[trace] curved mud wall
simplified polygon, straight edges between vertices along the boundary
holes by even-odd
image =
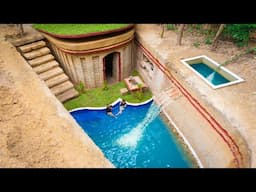
[[[112,53],[117,53],[117,57],[115,62],[113,64],[114,72],[115,70],[116,81],[119,81],[129,76],[134,68],[134,43],[133,39],[134,35],[134,31],[133,29],[129,31],[122,34],[111,37],[96,40],[76,42],[69,41],[62,39],[58,39],[50,36],[46,34],[43,34],[47,39],[51,48],[53,51],[55,56],[60,63],[62,67],[69,76],[74,83],[84,82],[86,88],[93,88],[103,86],[105,78],[104,63],[104,57]]]

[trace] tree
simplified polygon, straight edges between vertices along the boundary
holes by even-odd
[[[165,29],[165,25],[163,24],[161,24],[162,27],[161,38],[163,38]]]
[[[19,34],[22,38],[24,35],[24,31],[23,24],[17,24],[17,27],[19,31]]]
[[[212,45],[214,48],[218,45],[216,43],[217,41],[225,26],[225,24],[221,24],[213,40]]]
[[[178,31],[177,41],[177,45],[181,45],[182,38],[184,29],[185,28],[185,24],[180,24]]]

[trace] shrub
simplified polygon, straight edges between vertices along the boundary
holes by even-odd
[[[212,44],[212,39],[208,37],[205,39],[205,44]]]
[[[144,99],[143,98],[143,92],[137,91],[136,91],[135,95],[136,93],[136,98],[140,100]]]
[[[84,83],[81,81],[80,80],[79,84],[76,85],[75,88],[79,93],[80,95],[86,92]]]
[[[108,90],[109,88],[106,80],[104,81],[103,90]]]
[[[197,30],[201,30],[202,25],[200,24],[196,24],[192,26]]]
[[[236,45],[240,47],[243,46],[248,45],[249,39],[250,31],[252,31],[256,29],[256,24],[227,24],[225,28],[224,27],[223,35],[227,37],[232,39],[235,43]]]
[[[249,54],[249,53],[254,54],[256,55],[256,47],[252,48],[250,48],[246,50],[246,53]]]
[[[175,30],[176,29],[174,24],[167,24],[167,30]]]
[[[143,93],[142,84],[138,84],[139,89],[140,90],[136,91],[136,97],[140,100],[144,99],[143,98]]]
[[[200,46],[200,43],[199,42],[195,42],[194,44],[193,42],[193,46],[198,47]]]
[[[138,71],[134,70],[133,72],[132,70],[132,76],[138,76],[139,75]]]

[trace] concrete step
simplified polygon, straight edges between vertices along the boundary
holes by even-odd
[[[51,90],[51,91],[54,95],[58,95],[66,91],[67,90],[72,88],[73,87],[74,87],[72,83],[69,81],[64,81],[66,82],[62,82],[62,83],[55,86],[49,89]]]
[[[30,43],[44,39],[43,35],[42,35],[39,33],[31,35],[26,36],[26,34],[24,37],[11,41],[11,43],[15,46],[20,46]]]
[[[55,67],[59,65],[59,63],[57,61],[53,60],[48,62],[35,67],[32,69],[38,74],[39,74],[46,71],[50,70],[50,69]]]
[[[45,81],[46,80],[47,80],[64,72],[63,71],[60,67],[56,67],[54,68],[53,68],[50,70],[44,72],[40,74],[39,75],[40,78]]]
[[[57,98],[60,100],[58,101],[64,102],[68,100],[78,96],[79,95],[78,91],[73,88],[70,89],[66,91],[61,94],[57,95]]]
[[[28,61],[29,63],[32,67],[45,63],[54,59],[54,56],[52,54],[48,54]]]
[[[69,79],[67,75],[63,73],[60,74],[49,79],[45,81],[46,85],[50,88],[63,82],[67,81]]]
[[[50,49],[46,47],[45,47],[38,49],[24,54],[24,57],[27,59],[34,59],[38,57],[43,56],[49,53],[50,53]]]
[[[35,50],[46,46],[46,42],[44,41],[38,41],[36,42],[22,46],[21,45],[18,49],[23,53],[27,53],[27,52]]]

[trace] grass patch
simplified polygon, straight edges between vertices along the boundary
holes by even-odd
[[[120,89],[126,87],[124,82],[120,82],[112,85],[108,85],[108,89],[106,90],[105,90],[101,87],[89,90],[82,94],[78,97],[74,99],[68,101],[64,103],[65,109],[69,110],[80,107],[102,107],[107,105],[108,104],[113,102],[120,97],[131,103],[139,103],[147,100],[151,98],[152,97],[152,93],[148,90],[143,93],[141,98],[136,95],[136,91],[135,93],[129,93],[123,96],[120,93]]]
[[[35,24],[32,26],[36,29],[39,29],[44,30],[51,33],[55,34],[64,35],[76,35],[89,33],[106,31],[111,30],[118,29],[129,25],[127,24]]]

